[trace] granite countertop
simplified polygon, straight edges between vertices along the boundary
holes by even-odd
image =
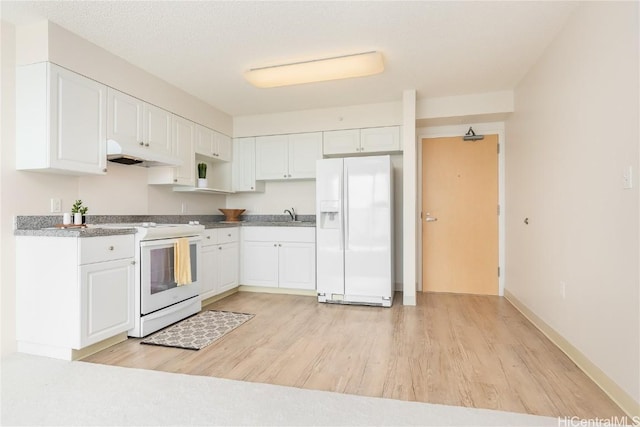
[[[117,235],[134,234],[138,231],[134,228],[114,229],[94,227],[78,228],[62,228],[48,227],[50,228],[34,229],[20,229],[14,230],[14,236],[33,236],[56,237],[78,237],[82,238],[93,237]]]
[[[240,222],[242,226],[267,226],[290,227],[315,227],[316,223],[313,221],[253,221]]]
[[[315,215],[300,215],[301,221],[291,221],[287,215],[254,215],[245,216],[241,222],[229,222],[223,221],[224,217],[211,215],[198,217],[174,216],[87,216],[88,227],[84,228],[71,227],[67,228],[60,228],[53,226],[59,223],[60,218],[56,216],[26,216],[18,217],[17,228],[14,232],[15,236],[77,237],[82,238],[114,235],[135,234],[136,228],[115,229],[111,228],[101,228],[99,224],[110,223],[129,223],[149,221],[159,223],[186,223],[191,220],[198,220],[206,229],[254,226],[301,227],[315,227]]]

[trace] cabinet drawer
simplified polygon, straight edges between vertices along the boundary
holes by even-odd
[[[133,233],[130,235],[121,235],[97,237],[85,238],[79,239],[79,243],[80,265],[126,258],[133,258],[135,253],[135,246]]]
[[[218,243],[224,243],[237,242],[239,239],[239,228],[224,228],[218,229]]]
[[[267,226],[263,227],[259,226],[243,227],[243,239],[246,241],[262,241],[285,242],[304,242],[315,243],[315,227],[287,227]]]
[[[202,237],[202,247],[206,247],[209,246],[214,245],[219,242],[218,241],[218,229],[206,229],[203,234]]]

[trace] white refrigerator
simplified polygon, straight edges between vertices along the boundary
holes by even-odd
[[[316,264],[318,301],[330,303],[377,305],[388,307],[392,305],[394,292],[393,253],[393,176],[390,156],[372,156],[328,159],[318,160],[316,171]]]

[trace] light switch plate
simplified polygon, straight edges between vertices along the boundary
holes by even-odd
[[[54,213],[58,213],[61,212],[61,199],[59,198],[51,198],[50,203],[50,212]]]

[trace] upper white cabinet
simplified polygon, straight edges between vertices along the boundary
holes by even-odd
[[[158,153],[169,155],[175,154],[172,151],[173,147],[172,140],[172,121],[173,115],[169,112],[153,105],[144,103],[143,112],[143,122],[144,126],[143,130],[144,146]]]
[[[233,143],[232,180],[232,187],[234,192],[263,192],[265,186],[264,182],[256,181],[255,166],[256,151],[255,150],[255,137],[245,137],[243,138],[235,138]]]
[[[323,133],[323,155],[340,154],[347,154],[359,152],[360,146],[360,129],[351,129],[347,130],[327,131]]]
[[[131,96],[108,87],[108,104],[107,127],[107,138],[115,140],[124,145],[140,145],[144,146],[143,129],[143,114],[144,102]]]
[[[329,155],[352,154],[364,154],[401,151],[400,136],[400,126],[391,126],[389,127],[383,127],[330,131],[324,132],[323,139],[323,155]]]
[[[16,156],[16,169],[48,171],[73,174],[104,174],[106,170],[107,87],[97,82],[50,63],[38,63],[30,65],[18,67],[16,78],[16,119],[17,133]]]
[[[180,159],[182,163],[180,167],[170,167],[166,166],[149,168],[148,173],[148,184],[169,184],[189,186],[195,185],[195,163],[194,146],[196,131],[196,124],[179,116],[172,116],[172,130],[171,139],[173,144],[172,151],[176,157]]]
[[[169,112],[109,87],[108,96],[107,138],[123,145],[136,145],[164,155],[174,155],[172,137],[172,123],[173,115]]]
[[[400,139],[400,126],[391,126],[388,127],[364,128],[360,130],[360,152],[369,153],[400,151],[401,150]]]
[[[231,138],[226,135],[200,125],[197,125],[196,134],[196,142],[195,149],[196,153],[222,161],[231,161],[232,155],[232,149]]]
[[[256,147],[256,180],[311,179],[315,178],[315,165],[317,160],[322,158],[322,132],[308,133],[256,137],[255,141]]]

